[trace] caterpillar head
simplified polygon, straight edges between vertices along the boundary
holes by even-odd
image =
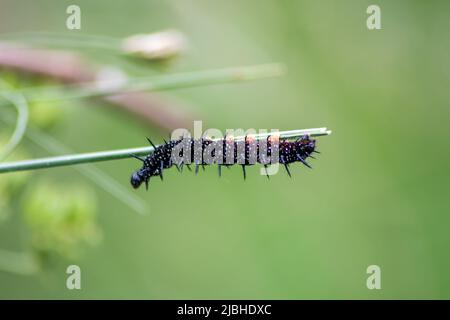
[[[146,184],[147,189],[148,187],[149,176],[147,175],[145,170],[141,169],[132,174],[131,179],[131,184],[135,189],[139,188],[142,183],[145,182]]]

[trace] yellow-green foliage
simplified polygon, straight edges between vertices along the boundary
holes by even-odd
[[[92,191],[84,185],[58,185],[53,182],[43,181],[33,186],[33,190],[28,195],[27,200],[24,204],[24,212],[25,220],[29,227],[32,235],[32,244],[35,249],[42,252],[54,252],[66,257],[73,257],[78,255],[80,251],[80,245],[85,244],[94,244],[98,242],[100,234],[96,221],[96,213],[97,209],[96,198]]]

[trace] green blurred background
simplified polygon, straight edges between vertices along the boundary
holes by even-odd
[[[288,72],[284,77],[252,82],[192,88],[161,93],[197,115],[207,128],[275,128],[286,130],[326,126],[333,130],[332,136],[319,138],[318,149],[323,153],[313,162],[314,170],[306,170],[299,165],[292,169],[292,180],[283,172],[268,181],[255,167],[248,170],[248,179],[244,182],[239,167],[224,171],[221,180],[213,167],[196,176],[186,171],[181,175],[174,170],[166,171],[164,184],[154,180],[148,193],[143,189],[134,192],[148,204],[147,215],[138,214],[70,167],[34,172],[21,189],[8,200],[8,215],[0,224],[0,247],[9,252],[30,252],[39,247],[47,262],[37,271],[27,275],[0,271],[0,298],[50,298],[241,299],[450,298],[450,169],[449,85],[450,81],[450,1],[260,1],[86,1],[77,0],[82,12],[82,29],[76,32],[81,35],[103,35],[120,38],[133,34],[174,28],[184,33],[189,43],[188,51],[167,67],[159,68],[133,62],[105,51],[80,49],[93,61],[119,66],[131,75],[159,74],[282,61]],[[145,145],[145,136],[161,143],[166,133],[95,101],[82,99],[57,104],[67,114],[46,132],[77,152],[114,149]],[[48,232],[33,219],[49,211],[52,193],[62,192],[68,184],[76,184],[87,223],[70,230],[76,237],[87,238],[78,255],[67,254],[55,244],[41,245]],[[66,8],[75,1],[24,1],[0,0],[0,33],[26,31],[65,32]],[[95,165],[129,189],[129,174],[139,166],[136,160],[120,160]],[[82,290],[66,290],[66,266],[78,264],[82,271]],[[371,3],[381,6],[382,30],[368,31],[366,9]],[[368,290],[366,268],[374,263],[382,268],[382,290]],[[25,140],[21,146],[28,153],[20,158],[47,156],[47,152]],[[1,122],[1,133],[7,137],[13,129]],[[66,196],[60,206],[76,200]],[[61,243],[58,233],[48,241]],[[0,175],[0,182],[16,174]],[[64,223],[61,227],[62,238],[67,235]]]

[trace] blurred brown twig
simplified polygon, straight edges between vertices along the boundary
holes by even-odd
[[[33,74],[54,79],[61,82],[69,84],[76,84],[88,82],[94,82],[98,77],[100,68],[93,66],[87,62],[79,55],[71,52],[65,51],[33,48],[21,45],[0,42],[0,68],[10,69],[24,73]],[[154,94],[143,92],[124,92],[117,94],[101,97],[101,99],[120,108],[165,130],[171,131],[176,128],[187,127],[191,124],[194,117],[181,107],[166,103],[159,97]]]

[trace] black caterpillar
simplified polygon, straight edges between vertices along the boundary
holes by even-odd
[[[291,176],[289,169],[289,164],[296,162],[300,162],[307,167],[312,168],[306,161],[307,157],[315,158],[310,154],[319,152],[315,150],[316,141],[305,135],[294,141],[283,140],[279,141],[277,136],[269,136],[266,143],[245,137],[239,148],[239,142],[227,139],[216,141],[208,139],[202,139],[196,140],[189,138],[169,141],[160,146],[155,146],[151,140],[147,138],[150,144],[154,147],[154,151],[146,157],[142,158],[135,155],[130,155],[143,162],[142,168],[133,173],[131,177],[131,184],[135,189],[139,188],[141,184],[145,182],[147,190],[151,176],[159,176],[163,181],[163,171],[174,165],[181,172],[184,164],[191,170],[189,164],[195,164],[195,173],[198,174],[199,168],[212,163],[204,159],[204,150],[215,143],[219,151],[215,160],[218,165],[219,177],[221,174],[221,167],[224,166],[228,167],[234,164],[240,164],[243,170],[244,180],[246,176],[245,166],[257,163],[263,164],[266,169],[266,174],[268,164],[278,162],[284,165],[289,176]],[[188,151],[190,147],[190,154],[186,154],[187,161],[173,162],[172,153],[176,151],[176,147],[183,147],[179,144],[183,142]],[[274,162],[270,162],[270,157],[275,152],[275,148],[278,148],[278,159]],[[266,158],[260,155],[261,148],[265,148]],[[214,157],[217,149],[210,154]],[[251,161],[251,156],[256,154],[253,161]]]

